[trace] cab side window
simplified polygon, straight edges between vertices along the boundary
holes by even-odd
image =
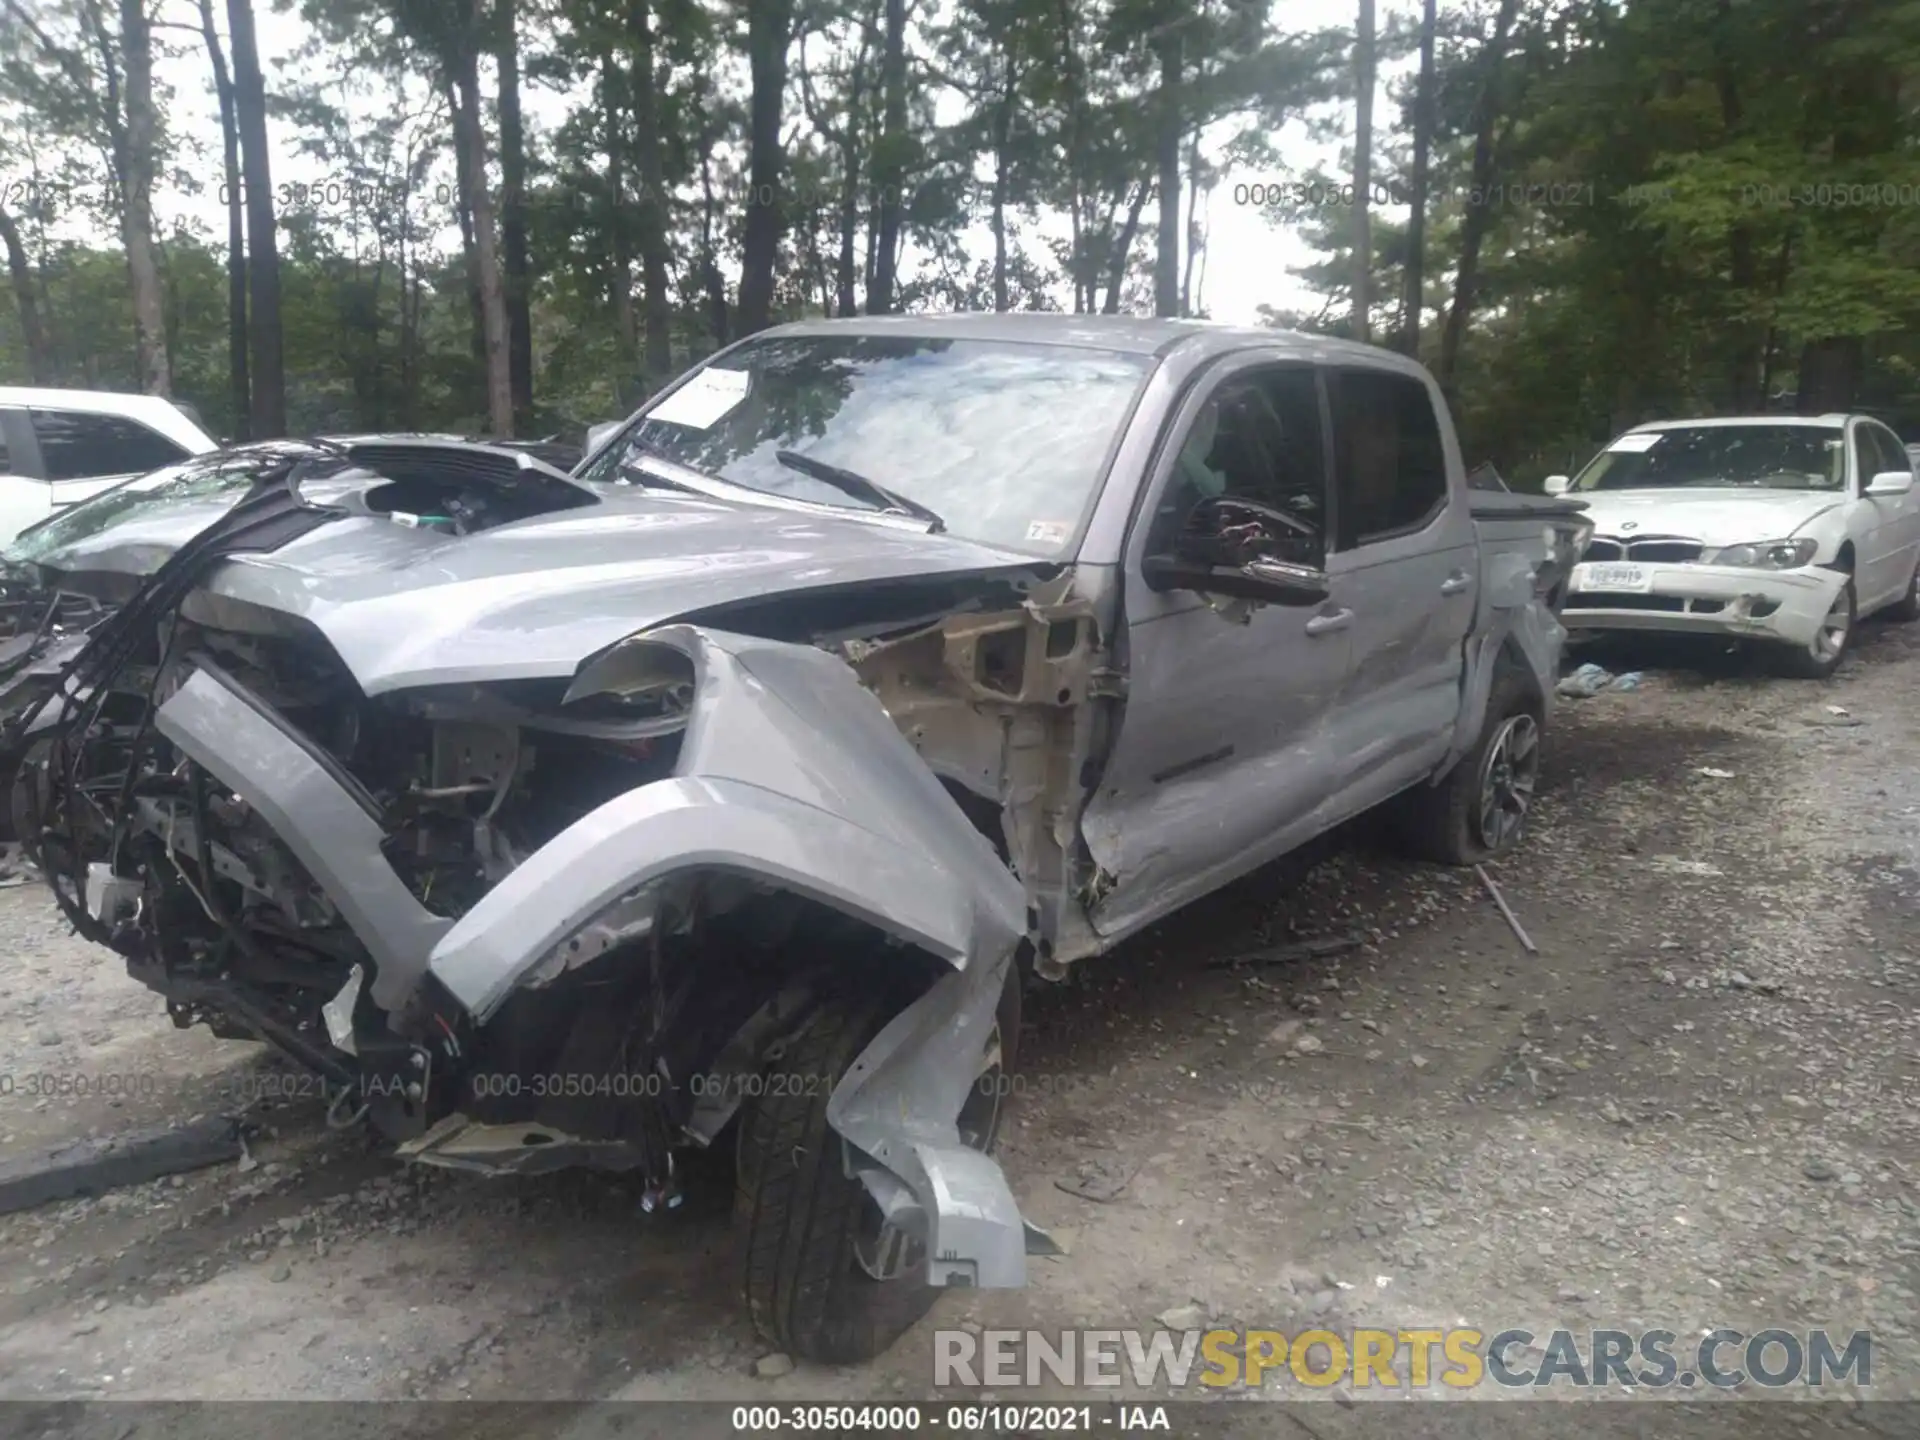
[[[1329,370],[1328,379],[1333,418],[1335,489],[1339,519],[1338,549],[1349,549],[1419,528],[1445,507],[1448,489],[1444,450],[1428,387],[1417,378],[1387,371],[1355,368]]]
[[[55,481],[149,472],[188,457],[185,449],[138,422],[115,416],[63,411],[33,410],[30,415],[42,455],[46,479]]]
[[[1254,526],[1262,533],[1257,549],[1269,558],[1316,569],[1323,567],[1327,546],[1327,485],[1318,388],[1313,370],[1306,365],[1277,365],[1242,372],[1223,381],[1206,400],[1182,441],[1149,544],[1150,553],[1165,552],[1198,515],[1203,519],[1223,515],[1232,527]]]

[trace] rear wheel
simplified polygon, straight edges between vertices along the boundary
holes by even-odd
[[[1517,668],[1504,664],[1495,676],[1479,741],[1438,784],[1409,792],[1400,800],[1396,830],[1404,848],[1418,857],[1445,864],[1468,866],[1512,850],[1524,837],[1540,772],[1543,708],[1536,692]]]
[[[930,1309],[941,1291],[928,1283],[927,1254],[920,1240],[886,1223],[862,1182],[847,1173],[845,1143],[827,1122],[826,1103],[841,1078],[896,1011],[886,1002],[845,998],[824,1002],[768,1069],[782,1078],[743,1105],[740,1116],[734,1222],[744,1294],[755,1326],[763,1336],[793,1355],[828,1364],[860,1363],[880,1355]],[[980,1058],[978,1076],[958,1119],[963,1144],[990,1153],[997,1135],[1016,1051],[1020,1012],[1019,966],[1010,963],[996,1018]]]
[[[1786,674],[1795,678],[1824,679],[1832,675],[1843,659],[1852,638],[1856,616],[1856,599],[1852,577],[1848,576],[1811,641],[1804,645],[1782,646],[1779,653],[1780,666]]]

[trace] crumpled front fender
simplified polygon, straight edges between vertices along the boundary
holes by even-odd
[[[994,943],[978,933],[974,896],[934,862],[843,818],[770,790],[723,778],[674,777],[627,792],[600,806],[519,866],[472,908],[432,951],[429,969],[478,1022],[484,1023],[549,952],[623,895],[670,874],[692,870],[719,870],[750,875],[823,902],[961,967],[968,964],[977,945]]]
[[[819,649],[678,625],[635,637],[583,666],[569,698],[634,686],[690,661],[694,699],[674,776],[614,797],[555,838],[498,884],[434,947],[428,968],[477,1021],[484,1021],[574,933],[632,892],[678,871],[717,870],[755,878],[825,903],[945,962],[953,968],[883,1029],[829,1098],[828,1119],[849,1146],[849,1164],[891,1220],[925,1239],[933,1283],[1016,1287],[1025,1281],[1026,1227],[998,1165],[960,1144],[956,1123],[989,1037],[1005,978],[1028,923],[1024,890],[848,666]]]
[[[760,878],[821,900],[961,968],[1009,955],[1027,928],[1024,890],[845,663],[810,647],[675,625],[622,643],[584,667],[569,697],[619,689],[677,654],[691,662],[694,698],[674,777],[615,796],[556,837],[491,890],[436,945],[428,966],[477,1021],[485,1019],[549,950],[623,894],[677,871],[719,869]]]

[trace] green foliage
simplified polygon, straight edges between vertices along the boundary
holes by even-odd
[[[738,289],[744,221],[755,203],[779,207],[775,319],[838,310],[843,243],[864,298],[880,173],[904,177],[903,307],[1054,309],[1151,308],[1159,117],[1178,117],[1182,180],[1203,194],[1225,176],[1289,174],[1300,188],[1338,183],[1276,153],[1275,134],[1304,115],[1313,134],[1339,136],[1350,106],[1346,33],[1296,33],[1271,0],[953,0],[909,9],[907,132],[882,137],[879,0],[799,0],[789,62],[780,193],[747,190],[744,0],[517,0],[518,57],[530,114],[526,203],[537,426],[569,430],[627,409],[645,394],[642,218],[652,200],[664,227],[669,339],[676,366],[712,351]],[[1641,416],[1785,402],[1809,344],[1857,343],[1864,362],[1857,401],[1920,422],[1920,0],[1460,0],[1440,10],[1422,306],[1422,356],[1437,363],[1458,297],[1455,397],[1468,452],[1523,480],[1564,467],[1597,438]],[[294,0],[309,37],[297,64],[268,77],[275,141],[329,176],[330,195],[277,195],[289,410],[292,429],[479,428],[487,406],[450,145],[447,83],[457,55],[479,53],[497,187],[497,16],[473,28],[465,0]],[[101,0],[0,0],[0,205],[17,227],[53,373],[62,382],[126,388],[140,383],[115,175],[116,7]],[[231,429],[225,236],[181,225],[174,197],[215,187],[222,141],[161,87],[159,253],[175,388],[219,429]],[[1353,277],[1350,208],[1296,199],[1268,211],[1319,252],[1299,277],[1324,300],[1267,320],[1341,334]],[[1371,284],[1377,334],[1393,327],[1408,246],[1403,203],[1375,206]],[[1411,86],[1396,80],[1376,119],[1377,185],[1405,197]],[[205,73],[193,6],[156,4],[165,74]],[[18,296],[0,282],[0,382],[31,372]],[[1418,46],[1415,28],[1396,16],[1380,39],[1388,69]],[[646,98],[658,123],[657,194],[647,184]],[[1162,45],[1180,44],[1179,91],[1162,94]],[[650,73],[636,43],[643,14],[654,39]],[[1477,273],[1469,294],[1459,280],[1469,250]]]

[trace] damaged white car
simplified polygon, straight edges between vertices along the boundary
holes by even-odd
[[[1820,417],[1745,417],[1653,423],[1620,435],[1573,479],[1549,477],[1547,491],[1585,499],[1594,532],[1564,603],[1565,624],[1574,630],[1661,630],[1765,640],[1790,674],[1822,679],[1839,666],[1859,618],[1883,609],[1902,620],[1920,619],[1920,504],[1912,461],[1894,432],[1872,418],[1834,414]]]
[[[177,1023],[265,1039],[330,1081],[340,1122],[363,1114],[414,1160],[513,1174],[581,1164],[640,1172],[653,1205],[672,1205],[685,1149],[726,1144],[737,1156],[739,1279],[757,1325],[795,1354],[844,1362],[880,1352],[948,1286],[1019,1286],[1035,1232],[990,1156],[1019,1036],[1020,974],[1051,977],[1364,809],[1392,801],[1409,845],[1455,863],[1502,852],[1524,831],[1564,633],[1551,608],[1583,537],[1578,504],[1467,489],[1452,427],[1433,381],[1408,359],[1330,340],[1166,321],[1026,315],[803,322],[742,340],[653,401],[570,476],[491,447],[405,440],[247,446],[154,480],[112,527],[42,530],[26,558],[42,585],[119,604],[10,726],[17,826],[72,921],[164,996]]]

